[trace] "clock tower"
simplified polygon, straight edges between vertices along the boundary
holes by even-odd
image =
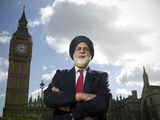
[[[25,14],[25,9],[23,9],[23,12],[21,17],[19,20],[18,27],[16,31],[12,36],[12,38],[10,42],[9,57],[9,62],[8,77],[6,93],[5,106],[5,107],[3,111],[3,115],[6,116],[10,114],[20,113],[25,111],[26,106],[28,102],[28,92],[29,88],[30,70],[30,65],[32,54],[32,38],[28,31],[27,22]]]

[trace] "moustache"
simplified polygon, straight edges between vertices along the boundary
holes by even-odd
[[[77,57],[88,57],[90,55],[86,54],[78,54]]]

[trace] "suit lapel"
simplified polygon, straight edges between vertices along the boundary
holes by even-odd
[[[84,92],[87,92],[88,93],[92,91],[92,83],[94,78],[93,77],[93,73],[91,69],[89,68],[88,67],[85,79],[84,88]],[[75,93],[76,85],[75,78],[76,80],[75,71],[75,67],[73,67],[69,72],[69,79],[68,80],[70,81],[68,81],[70,85],[72,92]]]
[[[84,92],[90,92],[91,88],[92,80],[93,75],[92,77],[92,70],[91,72],[90,68],[88,68],[85,79],[84,88]]]
[[[70,85],[72,92],[76,93],[75,92],[75,77],[76,79],[75,74],[75,68],[73,67],[69,72],[69,79],[68,80],[70,81],[67,81],[71,84]]]

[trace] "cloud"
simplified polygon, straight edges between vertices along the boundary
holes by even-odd
[[[1,98],[5,97],[5,94],[0,94],[0,98],[3,97]]]
[[[121,72],[116,78],[116,82],[122,85],[131,86],[136,86],[134,85],[142,87],[143,83],[143,77],[142,79],[143,73],[141,69],[143,69],[143,67],[139,68],[138,69],[138,66],[136,70],[134,65],[133,67],[125,67],[127,68],[124,67]]]
[[[3,57],[0,57],[0,66],[4,66],[3,65],[6,67],[8,67],[9,63],[7,59]]]
[[[133,67],[129,66],[131,67],[124,67],[120,73],[116,78],[116,82],[122,85],[124,85],[132,87],[141,87],[142,89],[143,85],[143,66],[131,66]],[[160,65],[148,65],[146,66],[145,67],[146,71],[148,75],[150,85],[160,85],[159,79],[160,77]]]
[[[48,67],[44,65],[42,66],[42,70],[44,70],[44,71],[48,69]]]
[[[96,4],[88,2],[88,4],[75,4],[75,1],[65,1],[61,2],[56,2],[51,6],[47,6],[46,8],[42,8],[41,11],[41,17],[42,21],[48,21],[45,24],[46,31],[48,35],[46,38],[46,42],[47,42],[49,46],[55,49],[60,53],[64,52],[68,53],[68,48],[66,48],[74,36],[82,34],[87,36],[92,39],[92,40],[95,44],[98,49],[95,55],[94,61],[98,63],[103,64],[109,63],[114,64],[122,57],[126,54],[132,54],[136,53],[137,54],[142,53],[147,50],[149,50],[149,48],[142,44],[141,40],[141,36],[145,34],[147,31],[140,27],[136,26],[128,26],[124,28],[120,28],[115,26],[115,23],[118,19],[120,15],[118,7],[112,6],[107,7],[101,6],[97,6]],[[53,12],[48,12],[53,14],[46,15],[46,12],[49,8],[49,11],[55,11]],[[102,56],[100,61],[99,55]],[[46,16],[48,17],[43,17]]]
[[[116,88],[116,94],[117,96],[122,95],[126,96],[131,95],[131,92],[130,91],[126,89],[122,89],[118,88],[117,90]]]
[[[154,29],[159,29],[160,24],[159,23],[160,17],[157,15],[159,14],[158,12],[160,9],[158,6],[160,3],[158,0],[152,0],[154,1],[148,0],[133,0],[135,1],[129,0],[125,0],[122,2],[117,2],[116,5],[120,8],[122,13],[118,21],[117,22],[120,26],[133,25],[139,25],[147,28],[147,29],[149,28],[153,30]]]
[[[52,48],[56,50],[56,51],[60,53],[64,53],[64,52],[68,51],[69,47],[69,43],[67,39],[63,38],[59,39],[59,40],[54,38],[51,36],[47,36],[46,39],[47,44]]]
[[[38,96],[41,96],[41,89],[38,89],[36,90],[32,92],[31,91],[30,98],[32,95],[32,99],[37,99]]]
[[[0,70],[0,77],[1,75],[0,80],[0,84],[3,80],[7,80],[8,72],[3,72],[5,71]]]
[[[39,95],[40,97],[42,95],[41,92],[42,92],[40,88],[36,90],[34,90],[34,91],[30,93],[29,98],[32,97],[32,100],[37,99]],[[44,89],[42,90],[44,90],[48,87],[44,87]]]
[[[40,21],[38,20],[32,20],[34,21],[29,21],[28,26],[33,28],[39,26],[40,25]]]
[[[2,57],[0,57],[0,83],[5,80],[7,80],[8,72],[5,71],[6,68],[8,68],[8,60]]]
[[[45,81],[49,81],[52,80],[52,79],[56,72],[56,70],[54,70],[50,73],[46,73],[41,75],[41,79]]]
[[[4,94],[6,87],[7,80],[8,74],[8,72],[6,71],[8,67],[8,60],[6,58],[2,57],[0,57],[0,102],[1,100],[0,105],[0,117],[2,115],[2,111],[3,109],[2,108],[4,107],[5,99],[5,94]]]
[[[121,73],[116,77],[116,82],[120,84],[124,84],[127,86],[132,86],[134,85],[139,86],[143,86],[143,81],[141,77],[142,71],[140,70],[143,66],[150,65],[150,69],[154,71],[151,75],[157,76],[160,71],[158,69],[155,73],[154,69],[158,64],[160,60],[159,53],[160,53],[160,49],[158,45],[160,44],[159,37],[160,39],[159,31],[160,25],[157,19],[160,20],[159,13],[155,10],[159,9],[155,0],[151,4],[150,0],[143,1],[145,0],[138,1],[138,0],[133,1],[131,0],[126,1],[126,0],[120,2],[117,0],[112,1],[108,0],[99,0],[101,1],[93,0],[81,0],[80,2],[76,0],[55,0],[52,5],[41,9],[41,20],[43,23],[45,30],[47,34],[46,39],[47,44],[58,52],[61,53],[68,53],[68,47],[70,42],[75,36],[80,35],[85,35],[89,37],[94,43],[95,47],[95,55],[93,59],[93,63],[100,64],[111,64],[115,66],[122,66]],[[155,78],[150,81],[154,82],[157,78]]]
[[[0,33],[0,43],[4,43],[2,44],[6,43],[9,43],[9,41],[11,37],[10,37],[8,32],[4,31]]]
[[[0,94],[0,102],[1,100],[0,104],[0,108],[3,108],[4,107],[5,99],[5,94]],[[2,116],[2,113],[3,109],[0,109],[0,116]]]
[[[44,8],[41,8],[40,12],[41,16],[41,20],[43,24],[45,24],[50,20],[50,16],[54,15],[53,14],[53,10],[51,6],[48,6]]]

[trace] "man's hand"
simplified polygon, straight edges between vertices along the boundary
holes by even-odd
[[[77,102],[82,101],[88,101],[96,97],[96,95],[95,94],[85,93],[76,93],[76,94],[75,98]]]
[[[64,106],[62,107],[58,107],[59,110],[63,111],[70,112],[71,110],[70,106]]]
[[[61,89],[54,87],[53,86],[51,90],[54,92],[58,92],[57,93],[61,91],[59,90]]]
[[[70,112],[71,110],[70,106],[61,106],[63,107],[58,107],[59,110],[63,111]],[[55,87],[53,87],[50,89],[54,92],[59,93],[60,91],[60,89]]]

